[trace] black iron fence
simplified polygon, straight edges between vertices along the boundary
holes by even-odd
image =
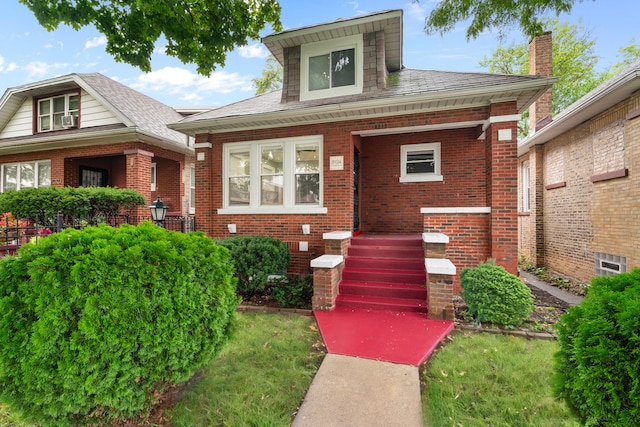
[[[79,218],[68,216],[62,213],[52,216],[39,215],[35,218],[17,219],[9,213],[1,213],[0,218],[0,256],[10,253],[14,253],[20,246],[29,242],[63,230],[69,228],[81,229],[88,226],[94,226],[102,223],[115,227],[125,224],[136,225],[145,221],[151,221],[151,216],[135,216],[127,214],[107,215],[99,215],[89,218]],[[196,231],[196,216],[167,216],[159,225],[168,230],[180,232],[187,232]]]

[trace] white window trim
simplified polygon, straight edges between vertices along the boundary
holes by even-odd
[[[52,108],[53,106],[52,100],[59,98],[64,98],[65,102],[65,110],[63,114],[64,116],[73,115],[77,118],[79,116],[80,100],[80,93],[76,92],[72,92],[64,94],[58,95],[37,99],[36,107],[37,111],[37,128],[39,133],[49,132],[54,131],[64,130],[65,129],[54,129],[54,112]],[[41,127],[41,118],[44,117],[40,112],[40,103],[44,101],[49,101],[51,109],[49,113],[50,121],[50,129],[43,130]],[[69,98],[72,96],[77,96],[78,100],[78,108],[73,110],[69,110]]]
[[[305,44],[301,46],[300,81],[300,100],[302,101],[349,95],[360,94],[363,90],[363,80],[364,70],[363,60],[364,56],[363,49],[363,35],[360,34],[326,41]],[[310,57],[326,54],[340,50],[350,49],[355,48],[355,84],[350,86],[345,86],[313,91],[309,90],[308,66]]]
[[[17,178],[16,186],[16,190],[21,190],[20,168],[21,164],[35,163],[34,178],[34,186],[28,188],[49,188],[50,186],[43,187],[39,187],[38,183],[39,181],[39,173],[40,165],[44,164],[48,165],[51,171],[51,160],[35,160],[33,161],[27,161],[21,162],[7,163],[0,165],[0,193],[5,191],[4,184],[4,180],[5,168],[8,166],[17,166],[18,173]]]
[[[403,183],[416,182],[432,182],[443,181],[443,177],[441,173],[441,142],[434,142],[432,143],[426,143],[406,145],[401,146],[401,168],[399,182]],[[433,173],[409,174],[407,172],[407,156],[409,152],[418,151],[423,151],[426,150],[434,150],[435,172]]]
[[[150,184],[150,191],[154,192],[155,190],[156,192],[157,182],[157,165],[154,161],[154,163],[151,163],[150,178],[151,183]]]
[[[318,135],[310,136],[275,139],[253,141],[249,143],[243,142],[223,144],[223,208],[218,209],[218,214],[326,214],[327,210],[323,205],[323,135]],[[319,203],[315,205],[295,205],[295,196],[294,180],[295,172],[295,150],[298,145],[318,145],[320,157],[319,162],[320,179],[319,186]],[[261,205],[260,187],[261,157],[261,149],[269,145],[282,145],[284,149],[284,181],[283,204],[277,206]],[[250,153],[250,204],[246,206],[235,206],[229,204],[229,160],[230,152],[242,149],[248,149]]]
[[[530,185],[530,165],[529,161],[524,161],[521,166],[522,198],[522,212],[530,212],[531,208],[530,203],[530,192],[531,194]]]

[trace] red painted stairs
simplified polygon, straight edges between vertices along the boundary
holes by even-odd
[[[426,275],[421,235],[389,234],[391,235],[360,235],[352,238],[349,245],[336,300],[336,307],[344,307],[417,312],[427,313]]]

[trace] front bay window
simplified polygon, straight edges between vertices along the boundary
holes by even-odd
[[[220,213],[324,213],[322,206],[322,136],[310,136],[259,141],[248,143],[230,143],[224,145],[224,207]]]
[[[362,93],[363,67],[363,40],[362,35],[356,35],[325,42],[312,43],[301,46],[301,85],[300,100],[306,100],[317,99],[336,96],[350,95]]]
[[[49,187],[51,183],[51,162],[47,160],[45,161],[24,162],[18,163],[4,164],[0,167],[2,176],[0,192],[4,192],[10,190],[17,190],[29,188],[36,188]]]

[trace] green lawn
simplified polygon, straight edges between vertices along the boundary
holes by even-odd
[[[263,426],[288,426],[302,401],[323,355],[320,335],[312,318],[296,315],[241,313],[238,331],[222,352],[189,386],[179,403],[166,414],[173,426],[217,426],[222,425]],[[550,379],[553,373],[553,354],[557,348],[556,342],[526,339],[482,333],[467,334],[456,331],[443,347],[421,368],[424,426],[506,426],[578,426],[564,405],[552,398]],[[25,427],[10,416],[5,407],[0,406],[0,426]]]
[[[421,371],[424,426],[491,426],[495,427],[540,426],[579,426],[578,421],[571,416],[564,403],[553,399],[551,387],[551,378],[553,374],[553,354],[558,350],[556,341],[535,340],[485,333],[469,333],[455,332],[451,340],[422,367]]]

